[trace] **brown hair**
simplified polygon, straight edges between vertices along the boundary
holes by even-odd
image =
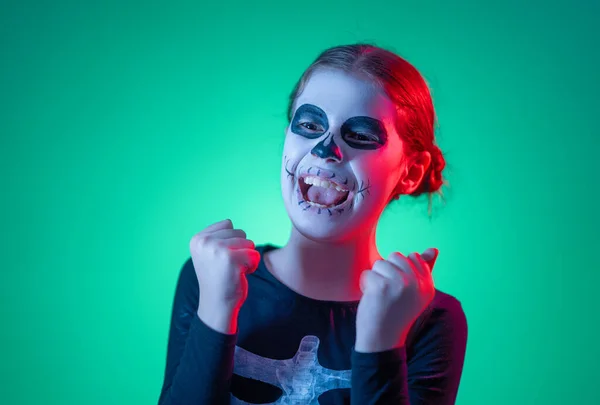
[[[409,153],[427,151],[431,154],[432,160],[424,175],[422,182],[411,196],[416,197],[426,193],[429,197],[429,213],[431,213],[432,194],[437,193],[443,197],[441,186],[448,183],[441,176],[446,163],[441,151],[435,143],[434,130],[436,119],[431,95],[426,82],[416,68],[404,59],[389,51],[370,44],[354,44],[332,47],[322,52],[303,74],[290,94],[287,115],[290,122],[293,114],[295,100],[303,90],[312,73],[319,68],[333,68],[357,75],[363,75],[380,87],[397,106],[398,116],[396,123],[396,129],[402,140],[408,147]]]

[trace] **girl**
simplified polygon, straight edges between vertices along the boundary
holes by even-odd
[[[438,251],[434,248],[405,256],[398,252],[383,260],[376,246],[376,226],[385,207],[394,199],[439,191],[445,161],[434,140],[434,111],[429,91],[423,78],[411,64],[393,53],[371,45],[358,44],[331,48],[323,52],[301,77],[290,97],[286,137],[282,156],[281,185],[283,200],[292,224],[291,236],[285,246],[256,245],[228,219],[212,225],[195,235],[190,242],[191,256],[181,269],[174,300],[164,381],[159,401],[160,405],[175,404],[214,405],[218,404],[395,405],[454,404],[464,361],[467,335],[466,318],[458,300],[434,288],[431,275]]]

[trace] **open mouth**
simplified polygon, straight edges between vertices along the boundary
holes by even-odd
[[[299,186],[303,199],[309,204],[321,208],[335,208],[345,203],[348,199],[350,192],[345,186],[317,176],[308,175],[299,178]]]

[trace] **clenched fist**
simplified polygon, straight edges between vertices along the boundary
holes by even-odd
[[[237,229],[233,229],[232,221],[228,219],[209,226],[192,237],[190,241],[190,251],[199,286],[199,300],[198,317],[210,327],[222,333],[234,334],[237,329],[237,315],[248,294],[248,284],[246,275],[256,270],[260,259],[260,255],[252,241],[247,239],[244,231]]]
[[[379,352],[402,346],[413,323],[434,298],[435,288],[431,274],[439,251],[434,248],[430,248],[421,255],[417,253],[412,253],[407,257],[398,252],[392,253],[387,260],[379,260],[374,263],[372,270],[367,270],[362,273],[360,282],[363,295],[358,306],[356,323],[357,333],[355,349],[359,352]]]

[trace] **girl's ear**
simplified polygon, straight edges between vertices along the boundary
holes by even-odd
[[[431,163],[431,154],[427,151],[423,151],[416,154],[408,160],[407,164],[403,167],[403,171],[395,191],[396,194],[411,194],[417,190],[423,180],[425,174]]]

